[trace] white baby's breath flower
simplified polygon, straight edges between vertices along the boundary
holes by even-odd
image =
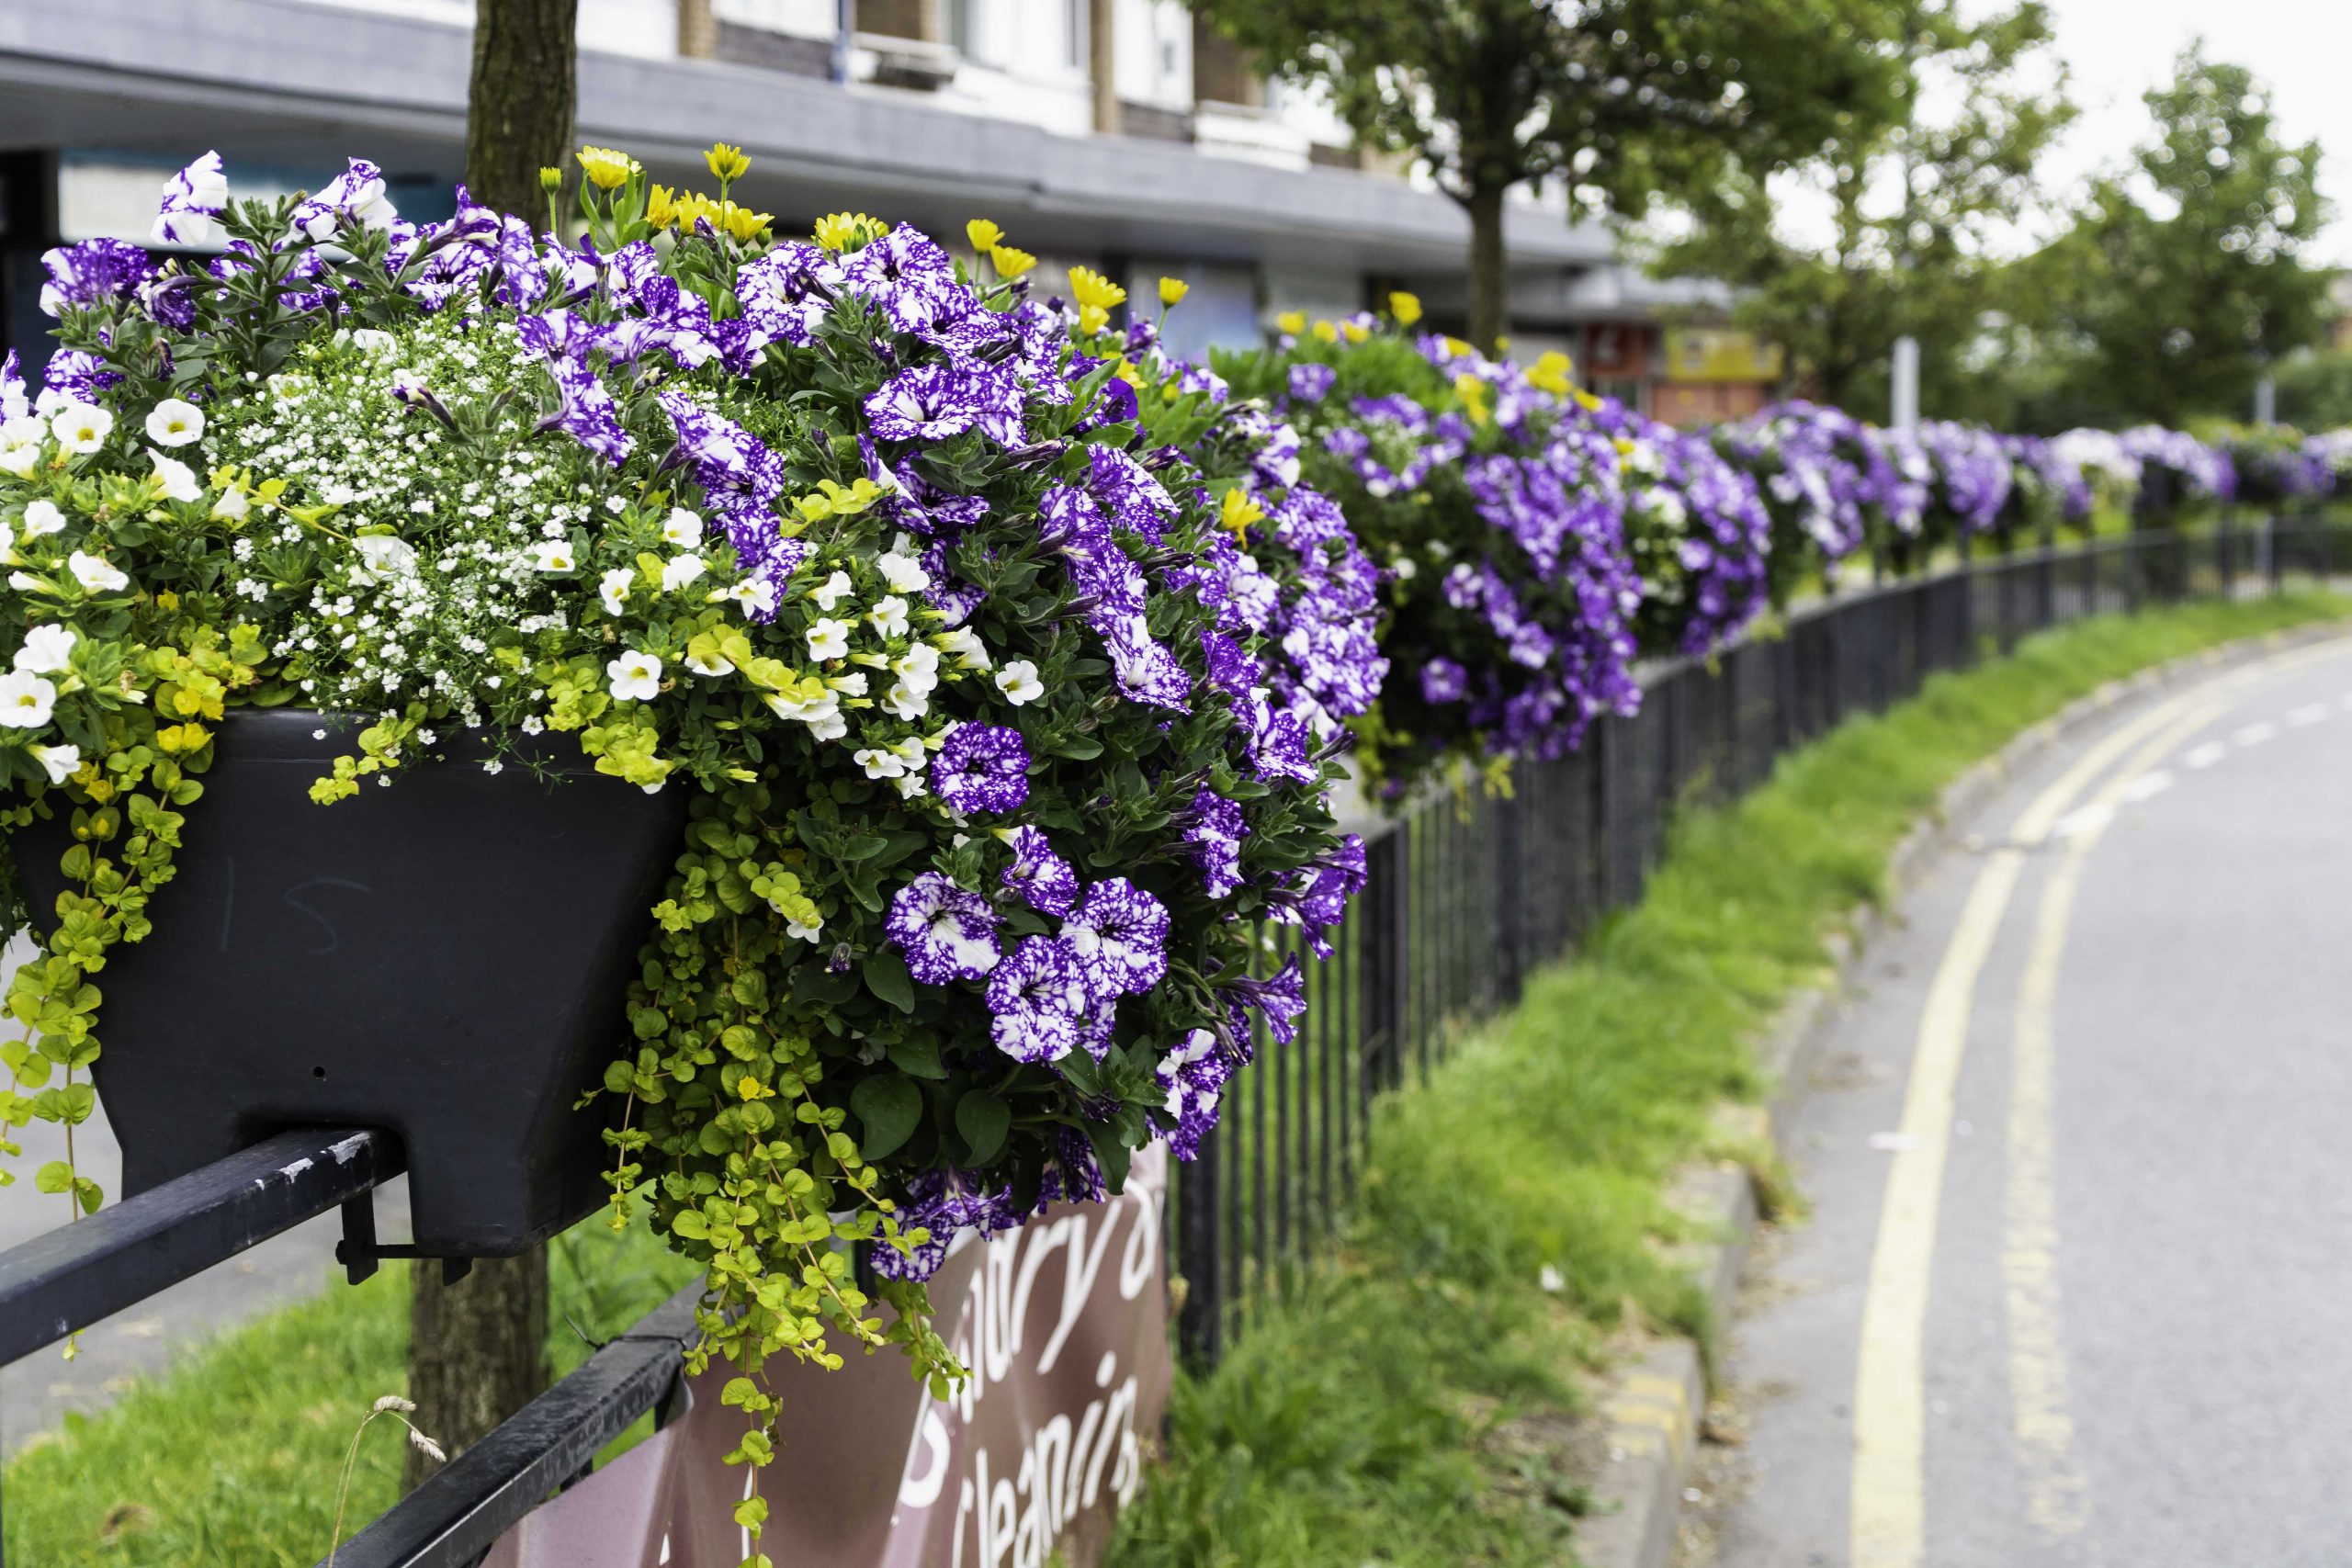
[[[635,581],[636,574],[631,570],[616,568],[606,570],[600,579],[599,594],[603,607],[608,615],[617,617],[625,613],[627,597]]]
[[[552,539],[535,542],[529,554],[537,570],[543,572],[562,572],[575,570],[577,564],[569,539]]]
[[[159,446],[175,448],[191,443],[200,438],[205,427],[205,415],[196,405],[176,398],[166,398],[155,405],[145,420],[145,431],[148,438]]]
[[[62,784],[80,768],[82,760],[78,748],[72,745],[48,746],[31,744],[27,750],[45,770],[51,784]]]
[[[894,594],[881,599],[867,616],[878,634],[887,638],[905,636],[909,627],[908,615],[910,607],[906,600]]]
[[[51,622],[28,629],[24,644],[15,655],[15,669],[39,674],[54,673],[67,668],[77,641],[76,634],[70,628]]]
[[[96,452],[104,446],[115,424],[115,416],[108,411],[78,400],[68,402],[55,413],[51,422],[51,430],[63,450],[72,455],[85,455]]]
[[[684,507],[673,507],[664,521],[661,530],[661,537],[666,543],[681,548],[690,548],[699,544],[703,536],[703,523],[698,514]]]
[[[67,520],[62,510],[52,502],[44,497],[28,503],[23,517],[24,534],[27,538],[42,536],[62,531],[67,526]]]
[[[38,729],[49,724],[57,693],[53,683],[38,674],[23,671],[12,671],[0,675],[0,726],[23,729]]]
[[[809,596],[820,610],[830,615],[842,597],[853,592],[854,584],[846,571],[835,570]]]
[[[1042,695],[1044,689],[1034,662],[1026,660],[1010,660],[995,677],[995,682],[1008,701],[1015,705],[1023,705]]]
[[[817,620],[807,629],[806,639],[811,657],[822,660],[837,660],[847,656],[849,626],[846,623],[827,617]]]
[[[700,556],[685,554],[674,558],[663,565],[661,576],[661,585],[664,592],[679,592],[700,579],[707,570],[707,565]]]
[[[650,701],[659,693],[662,664],[659,659],[639,650],[630,649],[606,663],[610,694],[616,700]]]
[[[69,556],[69,570],[85,592],[117,592],[129,587],[129,577],[101,558],[78,550]]]
[[[899,593],[920,592],[930,586],[930,576],[918,560],[893,551],[880,556],[876,561],[877,568],[890,587]]]

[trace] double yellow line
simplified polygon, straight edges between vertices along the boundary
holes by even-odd
[[[2054,1193],[2052,1184],[2053,1049],[2051,1018],[2064,937],[2084,861],[2135,779],[2222,712],[2237,686],[2343,650],[2335,643],[2266,660],[2205,681],[2136,716],[2100,739],[2030,804],[1980,872],[1928,992],[1884,1196],[1864,1305],[1856,1383],[1849,1547],[1851,1568],[1917,1568],[1924,1551],[1924,1337],[1942,1181],[1974,991],[2021,877],[2028,852],[2042,845],[2079,797],[2119,759],[2126,759],[2085,810],[2043,891],[2018,998],[2007,1145],[2004,1256],[2014,1436],[2027,1475],[2030,1517],[2053,1535],[2081,1529],[2086,1488],[2074,1463],[2055,1261]]]

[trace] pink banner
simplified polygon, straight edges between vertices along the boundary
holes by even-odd
[[[1039,1568],[1058,1546],[1075,1568],[1098,1561],[1115,1515],[1141,1480],[1141,1435],[1158,1431],[1171,1379],[1162,1235],[1168,1172],[1163,1148],[1138,1154],[1125,1195],[1102,1205],[1054,1205],[1023,1228],[990,1241],[961,1237],[931,1287],[941,1329],[973,1375],[952,1400],[934,1401],[911,1382],[895,1352],[854,1358],[838,1373],[778,1363],[774,1383],[786,1409],[785,1447],[763,1481],[771,1513],[762,1545],[779,1568]],[[718,1403],[728,1372],[719,1366],[692,1383],[692,1407],[682,1418],[523,1520],[488,1556],[486,1568],[735,1568],[747,1546],[731,1511],[745,1492],[746,1472],[719,1461],[741,1437],[741,1416]]]

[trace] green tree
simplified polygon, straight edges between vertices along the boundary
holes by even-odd
[[[1192,0],[1196,11],[1286,81],[1321,84],[1365,146],[1415,155],[1468,215],[1471,231],[1467,335],[1489,349],[1508,329],[1508,272],[1503,220],[1505,193],[1524,182],[1558,178],[1576,210],[1638,216],[1657,194],[1712,184],[1736,170],[1753,177],[1810,153],[1828,137],[1892,111],[1903,72],[1883,49],[1892,25],[1888,0]]]
[[[2327,276],[2302,264],[2301,253],[2328,218],[2315,184],[2319,144],[2289,145],[2277,135],[2267,90],[2244,67],[2207,60],[2201,42],[2181,53],[2172,84],[2145,96],[2156,132],[2128,169],[2099,180],[2075,225],[2020,266],[2027,297],[2046,302],[2043,340],[2061,364],[2039,423],[2154,420],[2178,424],[2198,414],[2245,418],[2256,381],[2273,362],[2318,340],[2323,327]]]
[[[2064,73],[2047,54],[2052,34],[2046,6],[2029,0],[1986,17],[1965,15],[1958,0],[1896,0],[1894,59],[1905,70],[1901,112],[1884,118],[1849,120],[1806,165],[1769,182],[1745,165],[1684,200],[1691,228],[1659,255],[1664,270],[1721,277],[1741,288],[1736,319],[1781,345],[1811,391],[1838,405],[1871,410],[1885,402],[1889,351],[1895,337],[1910,333],[1923,344],[1922,403],[1939,413],[1991,419],[1999,413],[1999,352],[2007,326],[1999,240],[2037,204],[2036,162],[2075,114],[2064,94]],[[1786,208],[1807,197],[1828,212],[1828,238],[1792,232]]]

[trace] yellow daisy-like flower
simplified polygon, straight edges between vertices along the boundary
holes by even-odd
[[[634,159],[616,150],[584,146],[577,155],[577,159],[589,179],[601,189],[616,189],[626,184],[631,175],[641,172],[641,165]]]
[[[967,222],[966,233],[976,253],[988,253],[998,247],[1004,236],[1003,231],[998,224],[989,219],[976,219]]]
[[[1080,333],[1089,335],[1097,334],[1106,331],[1109,323],[1109,312],[1104,307],[1091,304],[1081,306],[1079,312],[1079,325]]]
[[[1339,329],[1335,323],[1328,320],[1318,320],[1314,324],[1314,334],[1317,340],[1328,344],[1333,344],[1339,341],[1340,333]]]
[[[1350,343],[1359,344],[1366,340],[1369,334],[1369,328],[1361,321],[1351,320],[1340,324],[1340,330]]]
[[[650,186],[646,220],[657,229],[668,229],[676,222],[680,211],[679,197],[666,186],[657,184]]]
[[[1491,416],[1486,402],[1490,389],[1486,382],[1474,374],[1465,372],[1454,378],[1453,388],[1466,412],[1474,423],[1484,425]]]
[[[1018,248],[1002,244],[993,244],[988,249],[991,263],[999,276],[1009,280],[1023,276],[1037,265],[1037,256]]]
[[[1399,325],[1408,327],[1418,322],[1423,315],[1422,304],[1417,295],[1404,291],[1394,291],[1388,296],[1391,314]]]
[[[723,204],[716,226],[740,243],[749,243],[768,229],[774,214],[752,210],[729,200]]]
[[[1068,276],[1074,299],[1082,307],[1098,307],[1105,311],[1125,302],[1127,299],[1126,290],[1102,275],[1082,266],[1069,268]]]
[[[564,176],[560,167],[544,166],[539,171],[539,182],[543,192],[552,195],[560,190]]]
[[[1227,490],[1221,502],[1220,525],[1233,533],[1238,542],[1246,543],[1246,531],[1249,526],[1262,520],[1264,515],[1263,509],[1254,496],[1238,487]]]
[[[1597,412],[1601,406],[1602,399],[1590,392],[1580,389],[1572,392],[1571,396],[1577,404],[1588,412]]]
[[[714,178],[725,183],[740,178],[749,170],[751,161],[740,147],[722,143],[714,144],[704,155],[706,164]]]
[[[1573,361],[1566,354],[1555,350],[1545,352],[1527,373],[1527,380],[1532,385],[1555,396],[1566,396],[1570,389]]]
[[[1189,283],[1177,278],[1163,276],[1159,279],[1158,289],[1159,300],[1164,307],[1172,307],[1181,302],[1189,293]]]
[[[1281,313],[1275,317],[1274,323],[1279,332],[1295,336],[1306,329],[1306,318],[1303,312],[1296,310],[1288,310]]]
[[[824,250],[836,252],[870,241],[882,231],[883,226],[877,220],[862,213],[837,212],[820,219],[815,226],[814,238]]]

